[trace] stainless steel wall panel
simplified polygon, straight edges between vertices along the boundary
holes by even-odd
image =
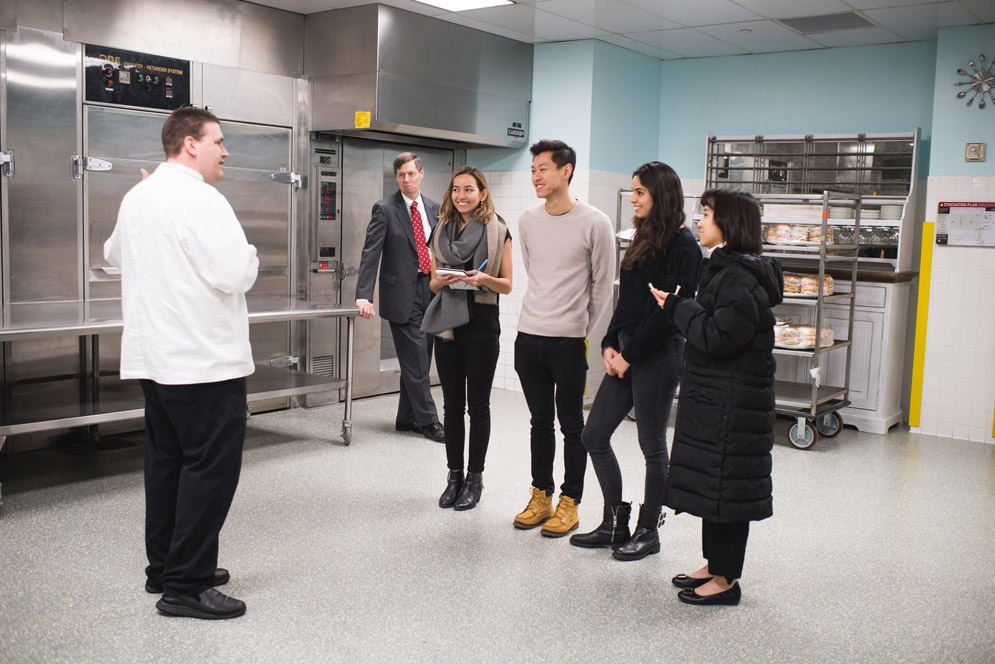
[[[296,103],[295,78],[208,64],[203,64],[203,104],[211,109],[214,114],[223,119],[289,127],[293,126]]]
[[[377,72],[379,11],[376,5],[364,5],[344,9],[306,15],[304,30],[304,71],[308,77]]]
[[[115,47],[231,67],[237,67],[286,76],[300,76],[303,69],[303,26],[300,15],[232,0],[102,0],[64,0],[65,38],[85,43]]]
[[[77,129],[79,53],[77,45],[64,41],[60,34],[22,27],[17,33],[7,33],[6,70],[5,148],[15,152],[15,176],[8,179],[5,200],[8,212],[3,228],[4,304],[39,301],[79,301],[82,296],[80,269],[83,261],[78,215],[81,186],[71,178],[70,163],[71,155],[79,152],[79,138]]]
[[[12,31],[16,30],[15,13],[15,7],[16,3],[8,1],[0,4],[0,30]]]
[[[377,101],[377,72],[364,73],[346,74],[310,79],[310,93],[309,100],[311,111],[308,119],[310,131],[349,130],[355,128],[356,112],[375,112]]]
[[[61,32],[63,28],[63,0],[7,0],[2,4],[14,12],[13,14],[15,26],[9,29],[14,30],[16,26],[27,27],[54,32]]]

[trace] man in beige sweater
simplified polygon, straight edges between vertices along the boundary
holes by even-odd
[[[582,405],[587,373],[586,340],[611,298],[615,264],[615,248],[612,224],[603,212],[570,196],[569,186],[576,163],[575,151],[560,140],[541,140],[530,148],[533,155],[532,180],[537,197],[545,201],[525,211],[520,217],[518,235],[528,281],[515,344],[515,365],[531,414],[531,447],[532,495],[524,511],[514,518],[515,527],[528,530],[542,524],[541,535],[560,538],[578,527],[577,507],[582,497],[587,455],[580,438],[584,425]],[[564,441],[564,479],[556,510],[552,505],[555,448],[554,415],[558,418]]]

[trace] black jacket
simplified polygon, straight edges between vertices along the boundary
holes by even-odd
[[[668,298],[664,310],[687,340],[684,369],[670,467],[666,504],[678,512],[687,512],[713,522],[739,522],[765,519],[772,514],[771,452],[773,441],[774,380],[775,362],[772,352],[774,316],[770,308],[782,301],[783,280],[779,264],[771,258],[733,253],[719,247],[703,262],[697,299]]]
[[[620,273],[619,298],[606,334],[601,343],[602,351],[608,347],[620,350],[619,334],[625,332],[629,337],[622,354],[624,359],[631,364],[637,363],[659,351],[666,346],[668,340],[677,333],[669,317],[664,315],[648,287],[651,282],[656,288],[672,293],[680,284],[682,293],[692,294],[697,286],[698,272],[701,261],[701,249],[691,232],[686,228],[682,228],[668,243],[664,255],[634,271],[622,269]]]

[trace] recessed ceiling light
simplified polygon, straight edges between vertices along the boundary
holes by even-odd
[[[511,0],[418,0],[416,1],[450,11],[457,12],[499,6],[514,4]]]
[[[743,28],[738,31],[741,33],[752,33],[752,29],[748,28]]]

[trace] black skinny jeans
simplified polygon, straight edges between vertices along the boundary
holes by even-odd
[[[665,498],[668,457],[666,434],[670,411],[680,379],[685,343],[683,338],[674,334],[660,351],[631,365],[622,378],[606,374],[595,398],[582,437],[583,443],[589,454],[603,492],[605,505],[614,506],[622,503],[622,480],[620,468],[611,446],[611,436],[634,405],[639,444],[646,462],[645,489],[642,516],[655,524]],[[624,347],[624,334],[620,345]]]
[[[444,427],[448,469],[462,471],[464,467],[465,413],[468,409],[470,419],[468,472],[483,473],[491,426],[490,405],[489,401],[499,353],[499,337],[497,333],[491,338],[464,338],[458,327],[455,331],[455,339],[451,341],[438,340],[435,344],[436,363],[444,398]]]
[[[584,427],[583,400],[587,374],[586,344],[583,338],[537,336],[520,332],[515,341],[515,365],[531,415],[531,461],[533,485],[551,495],[554,491],[553,466],[555,451],[554,414],[559,421],[564,441],[564,480],[560,493],[574,499],[577,503],[581,501],[587,462],[587,453],[580,438]]]

